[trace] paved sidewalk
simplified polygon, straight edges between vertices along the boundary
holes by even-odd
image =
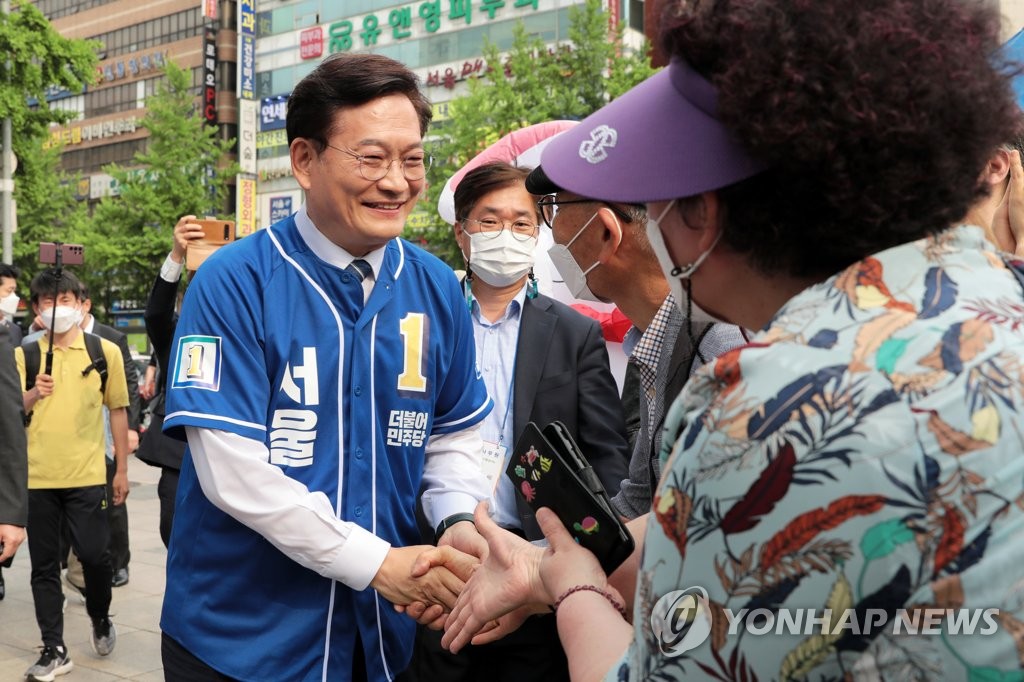
[[[114,653],[102,659],[93,653],[90,644],[90,621],[76,594],[67,592],[68,602],[65,617],[65,641],[75,667],[68,675],[56,679],[71,682],[106,682],[114,680],[163,681],[160,654],[160,633],[158,624],[164,589],[166,552],[158,532],[159,504],[156,491],[160,470],[129,457],[130,493],[128,499],[131,559],[129,584],[113,590],[112,619],[117,628],[118,640]],[[3,572],[6,584],[6,598],[0,602],[0,682],[24,681],[23,673],[38,658],[41,641],[35,618],[29,579],[30,570],[27,542],[16,555],[13,567]]]

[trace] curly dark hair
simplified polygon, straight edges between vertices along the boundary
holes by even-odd
[[[681,0],[666,9],[662,39],[666,52],[683,58],[717,87],[719,117],[754,156],[771,163],[771,170],[719,191],[726,210],[724,238],[730,248],[745,254],[759,271],[803,276],[827,276],[872,253],[943,230],[964,216],[969,205],[981,196],[980,173],[995,148],[1020,134],[1020,113],[1009,86],[1018,66],[998,62],[999,15],[989,0]]]

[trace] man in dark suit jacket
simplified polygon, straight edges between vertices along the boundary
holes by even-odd
[[[169,542],[174,513],[176,491],[186,443],[164,435],[162,429],[165,414],[166,376],[177,317],[175,311],[179,281],[183,268],[187,244],[190,239],[203,238],[202,228],[195,222],[195,215],[181,217],[174,229],[174,240],[172,250],[165,260],[155,280],[148,299],[144,315],[147,333],[152,344],[157,364],[156,390],[151,409],[152,419],[136,455],[142,462],[162,468],[158,487],[158,496],[160,503],[160,518],[159,527],[161,538],[166,547]]]
[[[606,346],[599,324],[565,305],[537,293],[531,270],[539,229],[535,199],[524,188],[527,171],[502,163],[491,163],[468,172],[455,189],[456,237],[467,260],[466,292],[473,319],[478,365],[495,406],[480,428],[486,446],[482,468],[495,485],[490,512],[498,524],[532,541],[543,538],[532,511],[503,474],[516,439],[530,420],[542,427],[555,420],[563,422],[608,491],[615,491],[627,473],[628,449],[621,403],[609,367]],[[420,628],[413,661],[402,679],[452,682],[456,680],[568,680],[568,670],[552,615],[532,617],[506,639],[451,655],[440,647],[440,634]]]
[[[27,449],[21,386],[9,333],[5,326],[0,326],[0,547],[0,565],[8,564],[26,536],[25,529],[28,514]],[[5,597],[5,586],[0,568],[0,601]]]
[[[549,297],[538,294],[525,300],[522,310],[513,384],[513,432],[518,436],[528,422],[534,422],[542,427],[556,420],[564,423],[611,497],[627,473],[628,451],[623,413],[616,386],[608,364],[607,347],[598,322]],[[543,536],[532,511],[520,494],[516,499],[522,531],[528,540],[541,540]]]

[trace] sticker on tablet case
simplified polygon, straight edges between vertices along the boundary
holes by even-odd
[[[523,495],[527,502],[532,502],[535,498],[535,490],[528,481],[523,481],[520,488]]]
[[[543,473],[548,473],[551,469],[554,461],[549,457],[542,456],[532,445],[530,449],[521,456],[520,462],[526,466],[517,465],[514,472],[521,478],[527,478],[527,467],[529,470],[529,478],[535,482],[540,480]]]
[[[576,531],[581,532],[587,535],[591,535],[599,531],[599,523],[593,516],[587,516],[580,522],[573,523],[573,527]]]

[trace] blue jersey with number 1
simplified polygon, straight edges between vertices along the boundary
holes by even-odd
[[[479,422],[491,407],[476,367],[472,324],[452,271],[438,259],[399,239],[389,242],[379,276],[364,308],[362,285],[355,277],[317,258],[301,238],[293,216],[222,250],[209,259],[191,282],[177,329],[167,393],[166,430],[179,437],[184,425],[228,431],[266,443],[271,463],[312,490],[327,494],[339,518],[356,523],[396,546],[419,543],[414,512],[428,436],[462,430]],[[202,660],[224,674],[244,680],[341,680],[350,676],[353,643],[357,633],[365,646],[370,679],[387,679],[404,669],[410,656],[415,624],[370,589],[356,592],[295,563],[259,535],[211,505],[199,487],[190,453],[182,465],[168,564],[161,628]]]

